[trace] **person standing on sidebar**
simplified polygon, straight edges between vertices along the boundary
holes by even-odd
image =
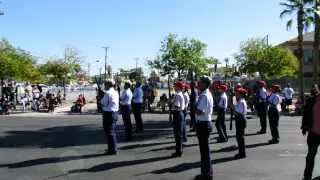
[[[266,134],[267,122],[267,108],[266,104],[267,96],[267,92],[265,88],[266,84],[264,81],[260,81],[259,83],[260,87],[259,94],[259,103],[258,107],[259,111],[259,116],[260,120],[261,130],[256,133],[258,134]]]
[[[136,87],[133,94],[133,103],[134,107],[133,108],[135,121],[136,123],[136,128],[135,132],[143,132],[143,125],[141,112],[142,108],[143,96],[143,92],[141,86],[141,82],[137,82],[136,85]]]
[[[302,130],[302,134],[305,135],[308,133],[307,141],[308,147],[308,153],[306,159],[306,165],[304,173],[304,179],[302,180],[311,180],[315,162],[315,156],[316,158],[318,148],[320,144],[320,110],[319,112],[320,106],[320,93],[317,94],[307,99],[305,108],[304,108],[302,120],[302,124],[301,128]]]

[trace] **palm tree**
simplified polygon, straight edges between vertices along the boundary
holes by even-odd
[[[314,35],[313,53],[313,82],[314,84],[318,84],[319,83],[318,79],[319,73],[319,52],[320,34],[320,20],[318,12],[318,8],[320,4],[320,2],[319,0],[315,0],[314,5],[314,11],[315,9],[314,16],[314,28],[315,26]]]
[[[304,103],[304,74],[303,45],[303,33],[304,29],[306,31],[310,26],[314,19],[312,15],[314,11],[311,5],[310,4],[314,1],[312,0],[286,0],[286,2],[284,2],[280,3],[280,5],[285,7],[285,8],[280,14],[280,18],[282,18],[288,15],[291,15],[296,13],[297,17],[298,40],[297,51],[297,58],[299,62],[299,82],[300,86],[299,91],[299,96]],[[291,29],[293,22],[291,18],[287,23],[287,30]]]

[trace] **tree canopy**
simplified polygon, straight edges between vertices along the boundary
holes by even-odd
[[[234,57],[239,67],[239,71],[242,73],[246,73],[250,75],[254,75],[257,72],[265,78],[276,77],[276,78],[287,77],[293,77],[298,70],[298,63],[297,59],[290,50],[287,50],[277,46],[271,46],[266,43],[263,39],[259,38],[253,38],[240,43],[240,52],[235,54]]]
[[[159,51],[160,53],[156,59],[152,60],[148,60],[148,65],[152,68],[160,70],[162,76],[169,75],[167,76],[173,77],[176,73],[179,79],[183,79],[187,76],[191,68],[199,75],[202,75],[203,73],[207,73],[207,66],[208,58],[205,57],[205,53],[207,45],[199,40],[193,38],[189,38],[185,37],[180,38],[175,34],[169,34],[161,43],[161,47]]]

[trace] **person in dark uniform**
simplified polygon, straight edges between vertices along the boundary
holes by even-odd
[[[219,135],[218,141],[216,142],[221,143],[228,142],[228,138],[226,129],[225,120],[225,116],[228,105],[228,98],[226,94],[226,92],[228,89],[229,88],[225,85],[220,85],[219,87],[220,97],[218,101],[218,112],[215,126]]]
[[[135,132],[143,132],[143,125],[141,112],[142,108],[143,98],[143,91],[141,87],[141,83],[139,82],[137,82],[136,85],[136,87],[133,94],[133,111],[136,124],[136,128]]]
[[[211,81],[210,77],[206,76],[201,76],[198,83],[198,87],[201,92],[197,102],[192,104],[193,109],[196,115],[197,122],[196,131],[197,138],[198,138],[201,157],[201,174],[195,177],[196,179],[203,180],[209,180],[213,179],[213,175],[212,164],[210,156],[210,135],[212,131],[213,126],[211,120],[213,109],[214,103],[212,95],[208,88],[210,87]]]
[[[267,92],[265,88],[266,84],[264,81],[260,81],[259,83],[260,87],[259,94],[259,102],[258,107],[260,120],[261,130],[256,133],[259,134],[266,134],[267,122],[267,113],[266,115],[267,108],[266,106]]]
[[[232,83],[228,83],[226,84],[228,88],[227,94],[228,102],[228,107],[230,111],[230,119],[233,120],[234,118],[233,105],[234,89],[231,84]]]
[[[271,144],[275,144],[279,143],[279,132],[278,128],[279,122],[279,115],[278,106],[280,102],[280,97],[278,93],[281,92],[281,86],[276,84],[273,84],[271,89],[272,93],[268,101],[269,101],[269,109],[268,114],[269,122],[272,138],[269,142]]]
[[[185,104],[183,94],[182,92],[184,85],[183,83],[178,81],[174,83],[174,89],[176,93],[176,94],[173,100],[173,126],[175,141],[176,145],[176,149],[175,153],[172,154],[172,157],[181,157],[183,154],[183,132],[184,116],[182,111],[185,109]]]
[[[186,123],[186,119],[188,111],[189,101],[189,95],[188,91],[189,87],[187,84],[184,84],[183,93],[184,100],[185,104],[185,107],[183,111],[184,116],[183,131],[183,142],[187,142],[187,136]]]
[[[103,115],[102,113],[103,119],[103,126],[105,134],[107,138],[108,144],[108,150],[103,154],[106,155],[116,155],[117,153],[117,144],[116,131],[115,133],[116,127],[116,123],[118,119],[119,101],[119,95],[117,91],[114,90],[115,82],[113,79],[106,79],[104,83],[106,91],[106,93],[104,93],[101,89],[99,94],[103,97],[101,101],[101,103],[103,106]]]
[[[128,80],[124,85],[124,90],[121,96],[120,95],[121,104],[122,116],[125,128],[125,141],[131,141],[132,139],[132,131],[131,114],[131,106],[132,96],[132,91],[130,90],[131,84]]]
[[[247,104],[244,98],[247,92],[245,89],[241,88],[237,88],[235,93],[236,95],[237,103],[235,106],[235,115],[236,133],[236,137],[238,145],[239,151],[239,153],[235,155],[235,158],[239,159],[244,158],[246,157],[245,144],[245,130],[247,122],[246,121],[247,108]]]
[[[196,130],[196,118],[195,113],[192,107],[190,109],[190,132],[195,132]],[[194,88],[194,96],[196,97],[192,97],[196,103],[198,99],[198,91],[196,87],[196,84],[195,83],[193,84]]]

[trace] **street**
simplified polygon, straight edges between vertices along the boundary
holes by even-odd
[[[50,116],[26,117],[13,115],[0,117],[0,154],[1,158],[0,165],[0,179],[7,180],[42,180],[46,179],[59,180],[124,180],[128,179],[141,180],[159,179],[164,180],[190,180],[200,173],[200,154],[195,133],[188,133],[189,137],[184,149],[184,156],[180,158],[169,158],[174,149],[174,142],[172,128],[168,121],[168,114],[143,114],[143,119],[145,123],[145,131],[141,133],[134,133],[134,142],[123,142],[124,130],[121,115],[118,121],[118,138],[119,154],[115,156],[101,156],[107,146],[101,123],[101,115],[88,115],[78,116],[74,115],[64,116]],[[215,128],[211,136],[211,155],[214,173],[214,179],[221,180],[302,180],[305,163],[305,157],[307,152],[306,137],[302,136],[300,129],[301,117],[280,116],[280,144],[271,145],[267,143],[270,138],[270,133],[263,135],[256,135],[255,132],[259,130],[260,124],[258,118],[248,119],[246,133],[247,159],[237,160],[232,158],[237,152],[237,145],[235,137],[235,131],[229,131],[229,143],[216,144],[217,135]],[[314,171],[314,177],[320,176],[320,158],[317,156]],[[229,120],[226,125],[229,127]],[[132,123],[134,119],[132,115]]]

